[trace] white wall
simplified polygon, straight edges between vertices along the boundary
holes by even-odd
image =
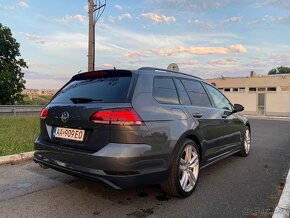
[[[233,103],[231,104],[240,104],[244,106],[245,108],[245,112],[256,113],[257,97],[257,93],[250,93],[228,92],[224,92],[225,96]]]
[[[265,107],[266,111],[266,115],[286,116],[290,116],[290,92],[266,92],[266,105]],[[257,114],[257,93],[245,93],[233,92],[224,92],[225,96],[234,104],[237,103],[243,105],[245,108],[244,114]]]
[[[266,114],[269,115],[282,115],[289,116],[290,114],[290,92],[278,92],[276,93],[267,93],[266,102]]]

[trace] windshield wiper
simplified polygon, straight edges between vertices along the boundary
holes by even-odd
[[[78,103],[82,103],[97,102],[101,102],[102,100],[103,99],[99,99],[87,98],[70,98],[71,101],[76,104]]]

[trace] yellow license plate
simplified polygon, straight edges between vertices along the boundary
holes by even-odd
[[[72,140],[78,141],[82,141],[84,140],[85,130],[75,129],[68,128],[64,128],[56,127],[55,129],[54,127],[54,132],[53,134],[55,138],[67,139]]]

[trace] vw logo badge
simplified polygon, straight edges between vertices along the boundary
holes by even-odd
[[[69,113],[66,111],[62,113],[61,118],[62,122],[65,123],[68,121],[69,117]]]

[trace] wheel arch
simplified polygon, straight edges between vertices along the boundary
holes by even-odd
[[[187,131],[181,135],[179,139],[177,140],[172,156],[171,160],[173,159],[174,155],[177,151],[175,151],[179,148],[178,146],[182,140],[187,139],[189,139],[195,142],[197,146],[199,151],[200,158],[201,162],[203,158],[203,154],[202,147],[200,137],[198,137],[198,135],[195,131],[191,130],[189,130]]]
[[[251,133],[251,127],[249,122],[247,121],[245,125],[245,127],[246,125],[249,129]]]

